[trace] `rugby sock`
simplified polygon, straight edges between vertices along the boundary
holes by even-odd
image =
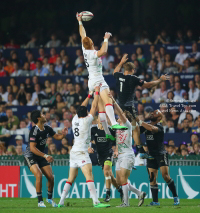
[[[69,191],[72,184],[71,182],[66,182],[63,190],[59,204],[62,205],[64,205],[64,201]]]
[[[156,184],[157,185],[152,185],[150,186],[153,199],[153,202],[158,202],[158,185]]]
[[[129,190],[133,192],[139,196],[140,196],[141,192],[142,191],[140,191],[132,185],[130,183],[128,184]]]
[[[173,197],[178,197],[176,190],[175,184],[173,179],[170,179],[167,183],[169,188],[173,195]]]
[[[117,123],[115,117],[114,110],[112,104],[106,104],[105,110],[106,108],[106,113],[108,116],[112,124],[112,125],[116,125]]]
[[[111,135],[110,130],[108,128],[108,124],[106,116],[106,112],[99,112],[99,115],[100,121],[103,127],[106,134]]]
[[[94,183],[95,182],[91,180],[87,180],[89,181],[86,181],[88,188],[88,189],[93,200],[93,204],[95,204],[99,203],[99,202],[96,191]]]
[[[107,194],[110,198],[110,189],[108,188],[106,188],[106,196]]]
[[[128,194],[129,188],[128,183],[124,184],[122,186],[123,193],[124,203],[127,205],[129,205],[129,198]]]
[[[43,201],[42,194],[42,192],[37,192],[38,202],[39,204],[41,200],[42,201]]]
[[[49,191],[47,192],[48,196],[48,199],[52,199],[52,193],[54,193]]]

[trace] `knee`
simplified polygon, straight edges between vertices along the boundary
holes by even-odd
[[[171,179],[170,178],[168,174],[167,173],[163,173],[165,174],[162,174],[163,179],[167,182]]]
[[[36,179],[41,180],[42,178],[42,173],[41,172],[37,172],[35,176],[36,176]]]
[[[106,177],[110,176],[110,171],[106,169],[104,169],[104,176]]]
[[[150,174],[150,185],[155,185],[157,183],[156,176],[153,172]]]
[[[49,176],[48,180],[52,183],[54,183],[54,176],[52,175],[50,176]]]

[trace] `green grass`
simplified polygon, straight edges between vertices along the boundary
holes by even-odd
[[[125,208],[116,208],[116,206],[120,204],[120,199],[112,199],[110,202],[111,208],[102,209],[92,208],[92,199],[66,199],[65,204],[67,208],[54,208],[44,200],[45,204],[46,204],[47,208],[37,208],[37,199],[23,198],[0,198],[0,213],[22,213],[26,212],[35,213],[41,212],[50,213],[56,212],[61,213],[59,212],[71,213],[69,212],[76,213],[91,213],[89,212],[96,213],[100,212],[115,213],[121,212],[142,213],[155,213],[159,212],[164,213],[180,212],[182,213],[186,212],[191,213],[195,213],[200,212],[200,199],[187,200],[182,198],[180,206],[173,206],[173,200],[169,199],[159,199],[161,205],[156,207],[157,206],[151,207],[153,206],[147,206],[151,201],[151,199],[146,199],[142,207],[137,207],[138,201],[137,199],[130,199],[130,203],[131,207]],[[54,199],[58,204],[59,199]],[[102,199],[99,200],[103,201]]]

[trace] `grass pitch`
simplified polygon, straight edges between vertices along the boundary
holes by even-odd
[[[92,199],[66,199],[65,204],[66,208],[54,208],[44,200],[44,202],[47,208],[37,208],[37,199],[23,198],[0,198],[0,213],[36,213],[43,212],[48,213],[52,213],[56,212],[61,213],[61,212],[74,213],[95,213],[101,212],[114,213],[122,212],[147,213],[155,213],[159,212],[164,213],[180,213],[178,212],[185,213],[200,213],[200,199],[186,200],[188,199],[181,199],[181,204],[178,206],[173,206],[173,200],[169,199],[159,199],[161,206],[146,206],[153,200],[149,199],[146,199],[142,207],[138,207],[138,199],[130,199],[130,207],[124,208],[116,208],[117,205],[121,204],[120,199],[113,199],[108,203],[112,206],[109,208],[92,208]],[[58,203],[60,199],[55,199],[56,203]],[[102,201],[103,203],[103,199],[99,199]]]

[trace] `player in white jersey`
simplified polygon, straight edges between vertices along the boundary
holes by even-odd
[[[72,149],[70,153],[70,167],[69,176],[67,181],[64,187],[58,207],[64,207],[64,201],[69,191],[71,186],[75,179],[78,172],[78,168],[82,168],[81,169],[86,179],[88,189],[93,200],[93,206],[98,208],[109,207],[111,206],[107,204],[102,204],[98,199],[93,179],[92,168],[92,163],[89,156],[88,151],[88,144],[90,143],[91,137],[91,126],[98,104],[100,88],[98,85],[95,89],[95,95],[93,103],[89,114],[88,114],[87,110],[87,106],[89,101],[89,97],[88,96],[79,108],[78,107],[77,113],[74,117],[72,121],[72,125],[74,136],[74,141],[75,141]]]
[[[147,193],[143,192],[142,192],[137,189],[132,185],[128,183],[128,177],[129,177],[132,170],[133,165],[134,167],[135,156],[134,152],[132,148],[132,132],[133,130],[136,126],[136,122],[130,112],[126,111],[123,112],[110,93],[109,96],[113,101],[116,112],[117,113],[119,117],[118,122],[122,125],[124,125],[129,128],[126,130],[117,130],[116,133],[116,149],[114,153],[114,156],[119,158],[118,159],[116,165],[116,178],[118,185],[121,185],[122,187],[124,197],[123,202],[119,207],[128,207],[129,205],[129,200],[128,191],[132,191],[136,194],[138,195],[139,202],[138,206],[140,206],[144,203],[144,199]]]
[[[99,108],[100,116],[100,120],[106,133],[106,138],[108,138],[112,140],[115,140],[108,128],[108,125],[106,115],[107,114],[111,122],[112,126],[111,128],[114,130],[122,129],[126,129],[128,128],[124,126],[120,126],[116,121],[112,104],[112,100],[108,97],[109,89],[109,87],[105,81],[102,72],[102,63],[101,56],[105,55],[107,53],[108,47],[108,39],[110,38],[111,34],[112,33],[105,33],[104,40],[103,44],[99,51],[94,50],[94,44],[92,40],[88,37],[86,36],[86,32],[82,22],[82,15],[77,13],[77,19],[79,23],[79,30],[81,38],[82,44],[83,53],[86,66],[89,73],[89,77],[88,86],[90,91],[93,91],[96,85],[102,85],[100,91],[100,96],[98,108]]]

